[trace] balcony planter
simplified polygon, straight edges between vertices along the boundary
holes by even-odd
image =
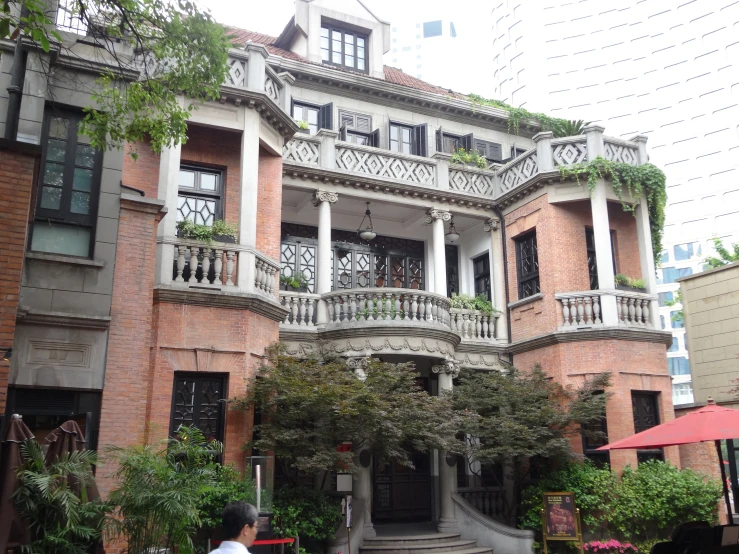
[[[645,293],[647,291],[644,289],[626,285],[618,284],[616,284],[616,289],[619,290],[631,292],[641,293]]]
[[[230,235],[224,235],[221,234],[217,235],[213,235],[213,241],[224,243],[234,244],[236,243],[236,239],[234,236]]]
[[[280,286],[280,290],[301,293],[306,293],[310,291],[308,291],[308,287],[307,285],[298,287],[287,286],[281,282]]]
[[[308,293],[308,282],[302,274],[298,275],[293,277],[289,277],[284,275],[280,275],[280,290],[287,291],[293,291],[299,293]]]
[[[300,128],[296,131],[299,133],[305,134],[309,135],[310,134],[310,130],[308,129],[300,129]]]

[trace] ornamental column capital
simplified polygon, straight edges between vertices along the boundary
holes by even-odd
[[[363,381],[367,378],[366,371],[369,364],[370,356],[362,356],[360,357],[349,357],[346,359],[347,367],[354,372],[357,377]]]
[[[426,212],[425,221],[428,225],[435,220],[450,221],[452,216],[451,212],[435,209],[430,209]]]
[[[314,191],[313,195],[312,202],[314,206],[318,206],[322,202],[327,202],[331,204],[336,203],[338,199],[338,193],[329,191],[323,189],[319,189]]]
[[[486,232],[497,231],[500,227],[500,220],[496,218],[490,218],[485,220],[484,225],[484,231]]]
[[[431,369],[433,373],[439,374],[444,373],[450,375],[454,378],[458,377],[460,371],[460,367],[458,363],[453,361],[446,361],[440,364],[433,365]]]

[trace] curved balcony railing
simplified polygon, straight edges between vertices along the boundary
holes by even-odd
[[[451,325],[451,330],[459,334],[463,341],[493,341],[496,337],[496,324],[501,313],[495,313],[492,315],[488,315],[478,310],[451,308],[450,313]]]
[[[331,292],[321,297],[327,302],[328,314],[328,324],[335,326],[348,326],[358,323],[384,322],[389,324],[401,322],[406,324],[437,325],[450,328],[450,300],[445,296],[420,290],[395,288],[369,288]]]

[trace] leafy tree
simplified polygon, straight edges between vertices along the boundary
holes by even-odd
[[[219,98],[219,88],[226,78],[229,41],[222,27],[190,0],[62,0],[62,4],[71,16],[79,19],[81,27],[86,28],[90,37],[104,54],[103,58],[116,70],[106,70],[91,87],[80,80],[74,82],[75,88],[91,94],[92,103],[87,109],[80,132],[89,136],[94,146],[101,149],[120,148],[126,143],[148,139],[154,152],[186,140],[186,121],[198,103]],[[48,53],[53,45],[64,54],[79,58],[80,54],[71,50],[75,43],[65,42],[46,13],[43,0],[1,0],[0,21],[0,39],[25,37]],[[138,79],[127,79],[122,76],[132,70],[139,73]],[[189,100],[181,105],[178,95],[183,95]],[[24,46],[18,40],[16,50]],[[122,47],[121,42],[131,48]]]
[[[230,501],[244,501],[256,505],[256,486],[253,480],[247,475],[242,475],[232,466],[216,465],[213,485],[202,493],[198,507],[200,515],[202,528],[210,532],[220,525],[224,508]]]
[[[275,536],[282,537],[300,537],[301,552],[304,547],[311,552],[321,552],[326,551],[322,547],[326,541],[334,538],[336,530],[342,518],[341,507],[337,498],[330,498],[320,491],[303,487],[282,487],[276,490],[273,507]]]
[[[610,374],[598,375],[576,390],[564,387],[550,378],[537,364],[529,373],[513,369],[506,373],[464,371],[453,391],[454,407],[459,410],[466,410],[476,413],[479,417],[466,420],[464,430],[468,438],[470,459],[489,466],[499,465],[508,468],[506,478],[512,480],[513,496],[506,499],[504,516],[509,525],[515,524],[520,501],[522,484],[537,463],[543,461],[549,464],[572,458],[571,439],[579,433],[578,425],[583,425],[586,433],[593,436],[603,434],[588,430],[604,418],[607,393],[603,393],[610,385]]]
[[[249,409],[255,405],[261,408],[264,422],[255,428],[255,439],[251,445],[261,451],[273,451],[288,482],[295,484],[300,473],[312,475],[338,470],[353,472],[355,468],[352,452],[337,452],[337,446],[352,440],[358,449],[367,448],[377,457],[410,466],[412,451],[427,451],[433,448],[456,452],[462,451],[464,444],[454,438],[466,416],[453,410],[450,398],[431,396],[417,385],[418,375],[411,364],[393,364],[370,360],[361,379],[348,369],[345,359],[316,357],[299,358],[287,356],[273,349],[270,356],[270,363],[262,367],[248,386],[248,396],[232,401],[232,409]]]
[[[108,505],[98,499],[90,501],[87,497],[86,488],[93,480],[92,466],[96,461],[95,453],[90,450],[64,454],[47,467],[41,447],[35,440],[28,440],[20,445],[22,463],[17,473],[20,484],[12,496],[20,516],[28,523],[31,534],[31,543],[22,547],[24,554],[85,554],[91,544],[101,539]]]
[[[176,544],[182,554],[194,553],[192,538],[202,523],[201,512],[204,495],[214,487],[218,474],[218,466],[214,460],[214,453],[221,451],[221,445],[214,440],[207,444],[202,433],[197,427],[183,427],[179,429],[177,437],[154,445],[121,447],[112,447],[109,454],[117,460],[118,467],[114,475],[119,485],[109,495],[109,502],[115,506],[115,518],[111,518],[112,534],[126,538],[128,554],[144,554],[159,548],[168,548],[171,552]]]
[[[580,135],[584,133],[584,128],[591,124],[591,122],[585,122],[582,120],[558,120],[553,123],[552,130],[555,137],[567,137]]]
[[[703,261],[711,268],[717,268],[734,262],[739,261],[739,243],[733,243],[730,250],[725,247],[721,239],[715,236],[712,240],[718,256],[709,256]]]

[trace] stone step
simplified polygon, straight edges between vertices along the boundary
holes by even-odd
[[[476,541],[472,540],[458,540],[460,539],[438,541],[433,536],[423,541],[411,541],[411,544],[406,544],[395,542],[398,539],[410,539],[413,537],[384,537],[384,540],[393,539],[392,544],[380,545],[369,544],[365,540],[365,545],[360,548],[361,554],[439,554],[451,552],[465,552],[477,549]]]
[[[364,542],[365,547],[370,546],[403,545],[412,545],[429,543],[451,542],[460,540],[460,533],[440,533],[432,532],[434,533],[406,535],[386,535],[365,539]]]

